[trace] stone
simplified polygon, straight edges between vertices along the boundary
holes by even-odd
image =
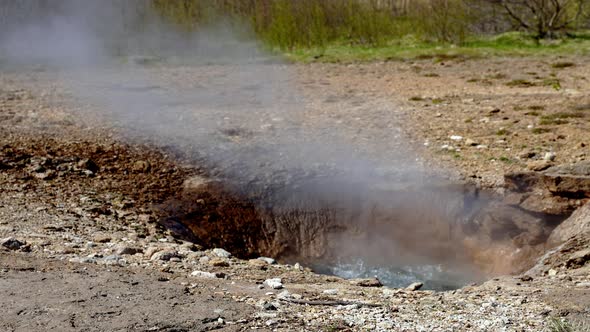
[[[217,248],[213,249],[213,254],[214,254],[218,257],[224,258],[228,258],[232,256],[229,252],[221,248]]]
[[[103,258],[104,261],[109,262],[118,262],[118,261],[123,258],[119,255],[115,255],[110,255]]]
[[[42,180],[49,180],[53,179],[57,177],[57,173],[55,171],[51,170],[46,170],[45,172],[35,173],[35,177]]]
[[[363,287],[379,287],[383,286],[379,279],[375,277],[373,278],[357,279],[353,279],[349,282],[353,285]]]
[[[466,139],[465,141],[465,145],[468,146],[478,146],[479,144],[479,143],[472,139]]]
[[[271,264],[271,265],[276,263],[276,262],[273,258],[265,257],[260,257],[256,259],[266,262],[267,264]]]
[[[0,245],[10,250],[17,250],[24,246],[25,246],[25,242],[23,242],[15,238],[11,237],[0,240]]]
[[[265,310],[276,311],[278,308],[271,302],[265,302],[263,305],[263,309]]]
[[[151,165],[149,161],[141,160],[134,162],[134,164],[132,166],[132,171],[138,173],[146,173],[150,171],[151,169]]]
[[[77,163],[77,167],[82,170],[87,170],[93,173],[95,173],[99,171],[99,167],[93,160],[89,159],[82,159]]]
[[[530,159],[536,156],[536,152],[532,151],[525,151],[519,155],[519,158],[524,159]]]
[[[272,278],[270,279],[266,279],[264,282],[264,284],[273,289],[282,289],[283,287],[282,279],[280,278]]]
[[[338,290],[336,289],[329,289],[325,290],[321,293],[328,295],[336,295],[338,294]]]
[[[176,250],[172,250],[168,249],[169,250],[165,250],[159,251],[153,254],[150,259],[153,261],[158,261],[156,260],[165,261],[169,261],[173,258],[182,258]]]
[[[554,269],[550,269],[550,271],[549,269],[547,273],[548,275],[549,276],[556,276],[558,272],[556,272],[558,271]]]
[[[210,260],[211,259],[207,256],[204,256],[199,258],[199,263],[203,264],[207,264]]]
[[[230,265],[228,261],[222,258],[216,257],[209,260],[208,264],[215,267],[227,267]]]
[[[294,298],[293,294],[286,290],[285,290],[281,292],[277,295],[278,300],[279,299],[290,299]]]
[[[412,291],[416,291],[423,287],[423,283],[421,282],[415,282],[406,287],[406,290]]]
[[[545,154],[543,158],[546,161],[554,161],[556,157],[556,154],[553,152],[549,152],[545,153]]]
[[[155,247],[149,247],[145,252],[144,256],[149,259],[157,252],[161,250],[161,248]]]
[[[454,141],[459,141],[463,139],[463,137],[458,135],[454,135],[450,136],[450,139]]]
[[[527,162],[527,169],[532,170],[530,171],[535,171],[539,172],[540,171],[544,171],[554,165],[551,161],[543,160],[537,160],[533,161]]]
[[[303,270],[302,266],[298,263],[294,263],[296,264],[292,267],[296,270],[303,271]]]
[[[117,255],[134,255],[139,253],[143,253],[143,249],[139,248],[132,247],[126,246],[122,245],[124,246],[121,246],[117,247],[116,251],[115,251]]]
[[[248,265],[255,267],[262,268],[267,266],[268,264],[267,262],[259,259],[251,259],[248,261]]]
[[[216,274],[210,272],[200,271],[196,270],[191,273],[191,276],[195,277],[204,278],[217,278]]]
[[[99,243],[107,243],[111,242],[111,237],[110,237],[106,235],[98,235],[94,237],[94,242]]]

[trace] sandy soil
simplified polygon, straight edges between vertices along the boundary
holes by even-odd
[[[415,149],[425,152],[431,166],[446,165],[448,169],[458,171],[462,177],[489,187],[498,187],[503,184],[503,173],[535,167],[535,161],[544,160],[546,153],[555,152],[554,163],[568,163],[588,159],[590,135],[590,98],[587,92],[590,88],[588,58],[572,57],[538,58],[501,58],[474,60],[454,59],[430,59],[405,62],[378,63],[362,65],[332,65],[318,64],[300,68],[310,95],[317,95],[317,90],[331,90],[321,97],[311,98],[335,120],[344,115],[348,125],[359,127],[359,139],[373,140],[371,129],[376,127],[403,128],[403,134],[411,138]],[[391,103],[380,108],[386,110],[378,113],[378,108],[342,107],[351,98],[361,104],[383,100]],[[354,115],[361,119],[360,124],[349,115],[356,109],[363,111]],[[453,141],[452,136],[462,137]]]

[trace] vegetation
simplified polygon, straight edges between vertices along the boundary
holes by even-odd
[[[436,61],[456,60],[494,55],[525,55],[575,53],[590,53],[590,34],[584,30],[590,27],[590,0],[325,0],[131,0],[125,1],[103,0],[100,8],[120,6],[120,15],[134,18],[120,29],[137,29],[153,20],[154,13],[180,29],[189,32],[223,21],[236,26],[238,31],[251,33],[270,49],[284,54],[295,61],[345,61],[382,60],[429,57]],[[25,20],[34,13],[61,13],[69,6],[80,6],[76,0],[0,0],[0,38],[6,22]],[[554,69],[567,68],[571,63],[555,63]],[[97,19],[101,24],[105,20]]]

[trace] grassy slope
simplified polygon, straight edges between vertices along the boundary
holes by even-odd
[[[287,58],[293,61],[306,63],[311,62],[357,62],[395,60],[422,58],[441,58],[441,59],[458,57],[471,58],[497,56],[532,56],[555,55],[590,55],[590,32],[582,32],[572,37],[563,39],[538,43],[533,39],[520,33],[508,33],[492,37],[472,38],[459,46],[448,44],[419,42],[409,38],[393,42],[381,47],[369,47],[349,44],[341,42],[331,44],[322,48],[298,48],[283,53]]]

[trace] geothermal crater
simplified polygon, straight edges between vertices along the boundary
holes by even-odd
[[[503,201],[497,196],[469,185],[429,182],[423,185],[382,184],[373,187],[359,183],[346,183],[326,177],[310,177],[292,180],[287,184],[250,183],[243,185],[227,180],[212,180],[197,175],[186,180],[181,191],[161,207],[169,217],[160,220],[160,224],[169,229],[175,236],[209,247],[223,247],[242,258],[273,257],[287,263],[299,262],[311,267],[317,272],[351,278],[376,276],[386,285],[399,288],[420,280],[429,289],[452,289],[496,275],[522,272],[533,266],[537,258],[547,250],[545,243],[551,232],[567,215],[546,214],[529,212]]]

